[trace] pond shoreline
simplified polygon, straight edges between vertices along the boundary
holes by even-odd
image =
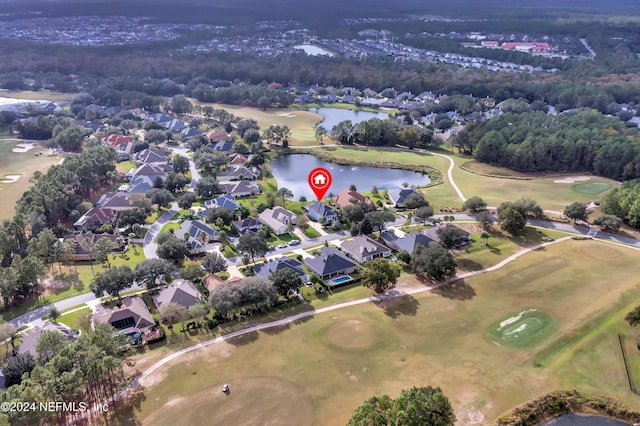
[[[567,414],[597,415],[633,424],[640,422],[640,412],[630,410],[614,399],[603,396],[582,394],[575,390],[563,390],[549,393],[529,401],[498,418],[496,424],[502,426],[538,426],[545,422]]]
[[[421,188],[426,188],[436,186],[444,183],[442,173],[437,169],[433,167],[425,165],[420,166],[414,165],[408,165],[395,162],[383,161],[372,162],[339,158],[331,155],[331,146],[321,148],[287,148],[276,151],[278,155],[289,156],[287,155],[306,154],[314,156],[321,160],[341,165],[395,169],[404,170],[425,174],[430,178],[430,183],[426,185],[417,186]],[[365,148],[345,146],[340,146],[341,148],[359,150],[372,150],[385,151],[379,147],[369,149]],[[425,155],[416,151],[416,155]]]

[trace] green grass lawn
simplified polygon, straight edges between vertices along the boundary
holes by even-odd
[[[83,332],[87,332],[91,329],[89,316],[91,315],[91,309],[87,307],[77,311],[66,314],[64,314],[57,319],[57,321],[66,325],[71,328],[80,330]]]
[[[315,238],[321,236],[321,234],[314,228],[310,226],[307,226],[303,231],[304,235],[309,238]]]
[[[146,259],[142,244],[130,244],[128,250],[124,253],[116,254],[115,258],[110,257],[111,266],[120,266],[127,265],[131,268],[134,269],[136,265]],[[89,291],[88,288],[89,283],[93,280],[94,275],[104,271],[108,269],[106,264],[93,263],[93,273],[90,262],[83,262],[77,264],[77,269],[80,281],[85,284],[85,292]]]
[[[116,168],[118,172],[125,174],[131,170],[136,167],[136,165],[133,161],[129,160],[125,161],[122,161],[117,163]]]
[[[453,404],[460,424],[469,423],[472,418],[482,418],[481,424],[491,424],[500,415],[514,406],[551,389],[570,388],[612,396],[636,409],[640,408],[637,396],[629,391],[621,359],[616,348],[617,332],[630,329],[621,318],[640,297],[640,287],[636,279],[640,269],[635,251],[598,242],[569,240],[528,254],[494,272],[475,276],[433,292],[407,296],[378,304],[365,304],[307,318],[289,326],[253,333],[196,351],[164,366],[153,374],[145,384],[145,398],[136,414],[138,421],[148,424],[195,423],[213,413],[232,423],[285,423],[295,415],[297,424],[345,424],[354,407],[370,396],[384,394],[397,396],[402,388],[430,385],[441,387]],[[498,345],[486,338],[485,329],[526,309],[536,309],[548,315],[554,326],[545,337],[523,348]],[[230,383],[232,391],[231,398],[219,400],[221,383]],[[545,353],[543,362],[537,366],[533,363],[539,353]],[[403,275],[400,280],[413,280],[413,276]]]
[[[62,156],[48,156],[49,151],[41,146],[37,146],[29,151],[22,153],[15,153],[11,150],[21,141],[13,140],[16,136],[11,136],[11,140],[3,140],[0,137],[0,180],[4,179],[5,175],[19,175],[18,180],[12,183],[0,183],[0,200],[3,206],[0,210],[0,220],[9,219],[13,218],[15,211],[15,204],[25,191],[27,191],[33,184],[30,180],[36,170],[45,173],[52,166],[61,162]],[[34,156],[37,151],[43,152],[42,156]]]
[[[176,231],[180,229],[181,227],[182,226],[178,223],[168,223],[164,225],[163,225],[161,229],[161,232],[169,232],[172,230]]]
[[[615,180],[594,176],[589,181],[573,183],[555,183],[563,177],[544,177],[525,180],[483,176],[455,167],[453,173],[456,183],[467,198],[477,194],[491,206],[496,206],[503,201],[513,201],[524,197],[536,200],[543,209],[562,211],[569,204],[575,201],[584,202],[603,198],[610,189],[619,185]],[[457,154],[445,153],[454,159],[458,167],[470,159]],[[579,172],[574,175],[581,175]]]

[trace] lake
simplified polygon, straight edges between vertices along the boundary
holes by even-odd
[[[585,415],[567,414],[540,424],[539,426],[629,426],[629,424],[618,420],[601,416],[591,415]]]
[[[329,133],[332,128],[340,122],[346,120],[350,120],[354,125],[361,122],[372,118],[387,119],[389,115],[386,113],[343,109],[337,108],[312,108],[307,110],[321,115],[325,118],[321,123],[317,124],[326,128]]]
[[[294,193],[294,200],[298,200],[301,196],[305,196],[309,201],[317,199],[308,185],[307,178],[310,171],[318,167],[324,167],[332,173],[332,185],[327,192],[336,195],[343,189],[349,188],[351,184],[355,185],[358,191],[370,191],[374,185],[381,189],[390,189],[402,187],[402,183],[406,182],[410,185],[423,186],[431,182],[429,177],[425,174],[405,170],[339,165],[323,161],[311,155],[296,154],[287,156],[278,156],[270,162],[271,171],[279,187],[286,187]]]
[[[333,53],[316,45],[306,44],[298,45],[294,46],[295,49],[303,50],[307,55],[314,56],[331,56],[331,57],[335,56]]]

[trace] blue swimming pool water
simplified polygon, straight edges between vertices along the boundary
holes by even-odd
[[[336,284],[340,284],[351,280],[353,279],[351,277],[347,275],[347,276],[338,277],[338,278],[332,280],[332,283]]]

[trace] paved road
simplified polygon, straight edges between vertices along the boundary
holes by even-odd
[[[144,239],[143,246],[144,254],[147,259],[158,258],[157,253],[157,246],[155,242],[155,238],[160,232],[163,226],[167,223],[179,212],[179,208],[175,202],[171,204],[170,209],[157,219],[155,223],[151,225],[146,234]]]

